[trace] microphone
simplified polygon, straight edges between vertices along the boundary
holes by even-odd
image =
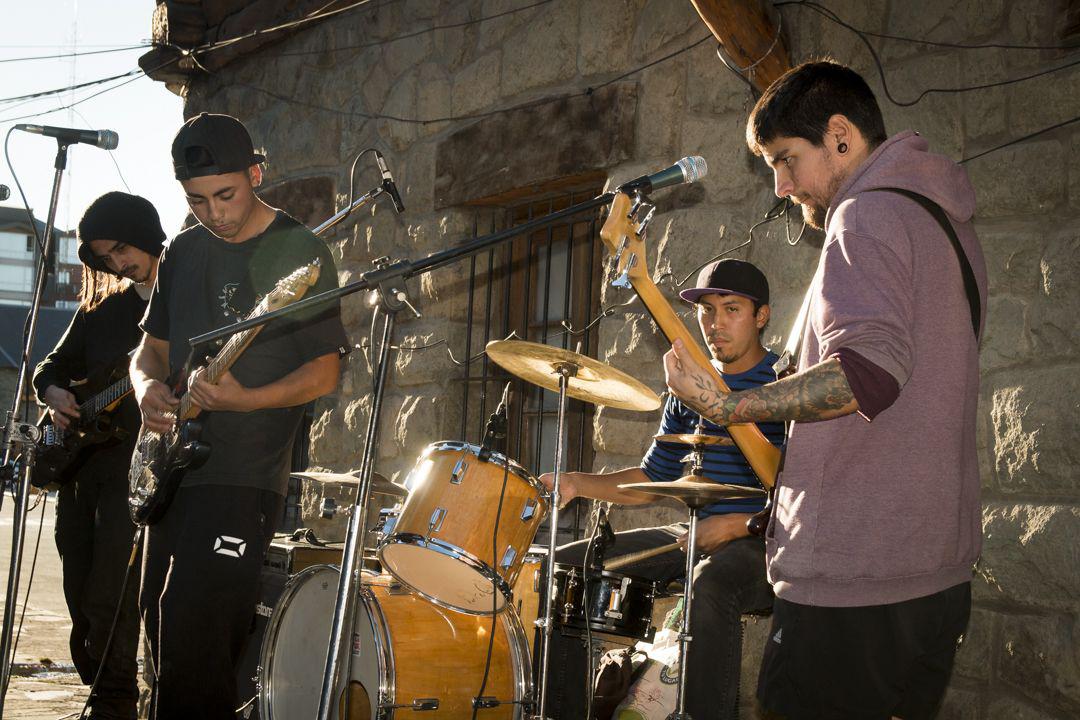
[[[115,131],[107,130],[98,131],[23,124],[17,124],[14,129],[55,138],[67,144],[84,143],[108,150],[115,149],[118,145],[118,135]]]
[[[401,197],[383,156],[377,149],[375,153],[377,163],[382,176],[383,185],[382,183],[383,190],[389,194],[394,204],[397,213],[402,213],[405,209]]]
[[[676,164],[655,173],[639,177],[616,188],[621,192],[636,191],[646,193],[675,185],[697,182],[707,174],[707,165],[705,159],[699,156],[689,156],[681,159]]]
[[[7,200],[10,196],[10,189],[8,186],[0,184],[0,201]]]
[[[482,454],[486,451],[502,451],[507,432],[508,417],[507,413],[509,394],[512,382],[506,382],[499,405],[489,417],[485,429],[485,434],[482,443]]]

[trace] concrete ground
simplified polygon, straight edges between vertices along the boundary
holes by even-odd
[[[77,717],[87,696],[87,688],[82,685],[72,665],[68,645],[68,636],[71,626],[61,586],[61,566],[53,538],[55,504],[50,500],[38,506],[28,517],[25,544],[14,626],[17,630],[25,598],[35,546],[40,528],[40,545],[24,619],[15,654],[11,681],[5,701],[3,717],[24,720],[54,720]],[[12,523],[14,502],[8,494],[3,500],[3,506],[0,510],[0,598],[6,593],[12,540]]]

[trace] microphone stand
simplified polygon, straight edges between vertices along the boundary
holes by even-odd
[[[515,237],[552,224],[578,213],[610,203],[616,193],[608,192],[562,210],[499,232],[480,237],[456,247],[430,254],[419,261],[378,259],[372,269],[364,273],[354,282],[304,299],[258,317],[245,320],[190,338],[189,343],[192,347],[224,338],[249,328],[265,324],[283,316],[306,310],[363,290],[377,290],[381,309],[387,312],[382,334],[382,343],[376,368],[372,407],[365,434],[364,451],[360,472],[360,481],[347,532],[335,608],[319,700],[318,720],[331,720],[343,686],[342,679],[349,677],[353,658],[361,653],[347,641],[351,638],[357,593],[354,588],[359,579],[358,549],[365,530],[369,492],[388,366],[389,350],[394,338],[395,316],[404,306],[413,309],[404,290],[406,279],[440,268],[494,247]],[[384,697],[381,690],[376,706],[384,707]],[[552,513],[557,520],[557,509]]]
[[[36,335],[42,296],[47,282],[56,210],[63,172],[66,168],[69,142],[58,139],[54,178],[41,256],[36,279],[16,390],[4,429],[2,470],[5,480],[10,477],[16,489],[11,552],[3,614],[2,632],[0,632],[0,717],[3,716],[4,702],[11,674],[13,625],[25,535],[25,521],[28,510],[28,500],[35,459],[36,444],[41,433],[34,423],[22,423],[23,397],[27,390],[30,357]],[[19,452],[23,458],[16,469],[12,463]]]

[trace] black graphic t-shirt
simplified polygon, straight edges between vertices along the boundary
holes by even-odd
[[[242,243],[227,243],[199,225],[182,232],[168,245],[160,261],[157,283],[141,327],[150,335],[169,342],[170,371],[175,374],[186,366],[191,352],[189,338],[245,318],[261,297],[271,291],[279,280],[317,259],[320,264],[319,279],[304,297],[337,287],[336,267],[327,246],[296,220],[281,211],[263,233]],[[211,444],[210,457],[201,468],[187,471],[182,485],[212,484],[249,486],[285,493],[293,442],[302,414],[302,405],[243,413],[218,411],[203,414],[202,440]],[[341,323],[339,303],[276,320],[265,326],[230,369],[237,381],[248,387],[259,387],[278,380],[310,360],[330,353],[344,352],[348,343]],[[205,358],[216,353],[219,347],[202,348],[194,364],[204,364]]]

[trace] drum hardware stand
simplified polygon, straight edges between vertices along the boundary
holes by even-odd
[[[551,513],[549,518],[550,526],[545,582],[546,591],[544,618],[536,620],[536,625],[542,629],[542,643],[539,679],[539,702],[534,720],[548,720],[546,713],[547,701],[547,683],[550,655],[550,642],[553,625],[553,614],[555,591],[555,558],[561,496],[560,489],[564,443],[563,434],[567,401],[567,387],[569,378],[577,374],[578,366],[572,363],[561,363],[554,368],[559,377],[559,407],[558,411],[555,460],[553,472],[553,483],[550,500]]]
[[[49,260],[52,254],[54,224],[62,176],[67,164],[68,142],[58,138],[53,185],[32,302],[29,312],[29,321],[24,344],[16,390],[4,427],[2,472],[4,483],[10,478],[16,489],[11,552],[0,639],[0,718],[3,714],[4,702],[10,679],[12,657],[13,625],[25,535],[25,522],[28,509],[28,501],[35,460],[35,447],[41,436],[40,431],[35,424],[22,422],[23,398],[27,390],[30,356],[36,335],[42,298],[49,272]],[[23,460],[14,467],[14,458],[21,453]]]
[[[691,715],[685,711],[688,648],[693,639],[690,633],[691,609],[693,594],[693,574],[696,551],[696,537],[697,511],[701,506],[688,501],[689,525],[686,549],[686,566],[683,593],[683,609],[681,626],[678,637],[679,641],[679,675],[676,699],[676,711],[667,716],[667,720],[692,720]],[[691,454],[691,475],[701,475],[703,463],[703,445],[694,445]],[[700,418],[696,428],[696,434],[703,434],[703,427]]]
[[[361,481],[349,520],[333,617],[320,697],[318,720],[330,720],[336,701],[338,679],[348,677],[352,655],[350,643],[361,576],[359,558],[367,530],[367,510],[370,499],[371,479],[378,438],[378,423],[384,398],[389,359],[397,313],[407,307],[418,318],[421,314],[410,304],[404,290],[390,284],[395,279],[389,278],[370,293],[369,302],[384,312],[385,316],[375,373],[375,381],[359,475]],[[374,261],[376,271],[390,267],[390,258],[382,257]]]

